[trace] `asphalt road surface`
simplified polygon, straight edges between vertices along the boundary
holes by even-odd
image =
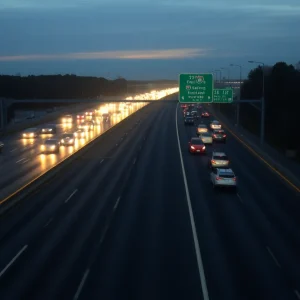
[[[123,110],[119,113],[115,113],[120,110],[118,103],[105,103],[96,108],[98,108],[112,112],[112,117],[110,118],[110,122],[101,124],[95,126],[93,131],[89,132],[87,136],[83,139],[76,139],[74,146],[64,147],[60,147],[60,153],[47,155],[41,154],[40,147],[41,141],[47,138],[59,138],[62,133],[67,131],[70,132],[75,131],[77,126],[76,121],[72,124],[63,124],[59,119],[51,123],[57,125],[57,134],[53,135],[40,135],[39,138],[33,139],[26,139],[22,138],[21,134],[7,136],[0,140],[4,142],[5,147],[0,155],[0,200],[5,198],[28,182],[35,178],[42,173],[48,170],[57,163],[73,153],[95,137],[101,134],[112,126],[116,124],[143,106],[143,103],[132,103],[128,110]],[[71,114],[75,120],[77,114]]]
[[[300,248],[299,224],[299,195],[229,134],[226,145],[208,146],[208,155],[190,155],[187,150],[188,140],[195,135],[195,127],[184,126],[181,109],[174,103],[156,103],[149,105],[129,119],[124,120],[122,126],[111,130],[92,148],[63,173],[0,219],[0,299],[97,299],[110,300],[197,299],[230,300],[252,299],[300,300],[299,252]],[[214,191],[209,181],[208,157],[213,148],[224,150],[228,155],[238,179],[239,188],[237,194],[224,191]],[[178,138],[182,155],[182,162],[178,145]]]

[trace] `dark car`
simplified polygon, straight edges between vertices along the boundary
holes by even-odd
[[[56,139],[47,139],[43,141],[40,147],[41,151],[41,153],[59,153],[59,149],[60,145],[59,141]]]
[[[206,112],[202,112],[201,117],[204,118],[209,118],[210,116],[210,114],[209,113],[205,111]]]
[[[194,125],[194,118],[191,116],[186,116],[184,120],[185,125]]]
[[[188,149],[190,153],[206,153],[206,149],[205,145],[202,140],[201,138],[192,138],[188,144]]]
[[[40,134],[56,134],[56,126],[54,125],[45,125],[41,127],[40,130]]]
[[[226,143],[227,136],[224,130],[222,129],[215,129],[217,130],[213,130],[213,134],[212,135],[213,141],[217,142],[219,142],[217,141]]]

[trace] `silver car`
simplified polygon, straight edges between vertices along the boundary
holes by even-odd
[[[212,144],[213,142],[212,134],[209,132],[202,132],[199,134],[199,138],[201,138],[204,144]]]
[[[214,188],[219,187],[228,187],[234,189],[236,192],[237,188],[237,178],[232,169],[228,168],[227,169],[223,169],[215,168],[217,169],[213,169],[210,175],[210,179]]]
[[[229,160],[227,156],[224,152],[212,152],[212,156],[209,162],[209,167],[214,168],[228,168],[229,164]]]

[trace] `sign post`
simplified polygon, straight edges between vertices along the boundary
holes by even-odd
[[[180,74],[179,79],[179,103],[213,103],[213,74]]]
[[[225,89],[214,89],[213,94],[213,103],[232,103],[233,101],[233,89],[227,88]]]

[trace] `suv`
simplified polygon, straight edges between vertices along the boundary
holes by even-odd
[[[213,169],[210,175],[210,179],[214,188],[219,187],[226,187],[233,188],[236,192],[237,188],[237,179],[234,173],[230,168],[223,169],[215,168],[217,169]]]
[[[224,152],[212,152],[212,156],[208,164],[210,168],[221,168],[223,167],[228,168],[229,164],[229,160],[227,156]]]
[[[185,125],[194,125],[194,118],[190,116],[186,116],[184,120]]]

